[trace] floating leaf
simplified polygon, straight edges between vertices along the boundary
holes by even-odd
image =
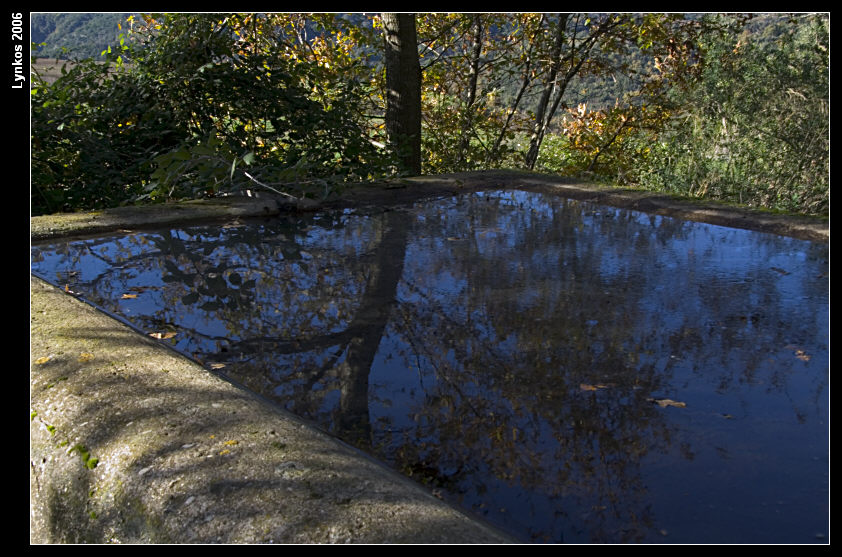
[[[793,350],[796,357],[797,358],[803,361],[810,361],[811,356],[803,350],[796,346],[790,344],[785,347],[786,349]]]
[[[136,294],[126,294],[124,293],[121,297],[121,299],[134,299],[138,297],[138,295]]]
[[[684,408],[682,407],[686,407],[686,403],[682,402],[675,401],[671,399],[648,399],[648,400],[657,404],[663,408],[670,406]]]
[[[177,335],[177,332],[174,332],[168,331],[166,332],[157,332],[149,333],[149,337],[150,336],[157,339],[168,339],[172,338]]]
[[[580,389],[584,391],[596,391],[596,390],[608,388],[608,386],[603,384],[598,384],[594,385],[586,384],[582,383],[581,385],[580,383]]]
[[[225,367],[227,365],[223,363],[211,363],[210,366],[211,369],[220,369]]]

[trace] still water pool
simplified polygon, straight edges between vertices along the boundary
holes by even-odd
[[[827,543],[829,539],[829,273],[828,246],[774,235],[701,224],[516,190],[478,193],[366,213],[349,211],[282,218],[230,227],[198,226],[32,247],[32,272],[74,292],[226,376],[359,447],[432,489],[436,494],[532,543]]]

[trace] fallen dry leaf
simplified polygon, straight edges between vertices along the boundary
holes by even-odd
[[[157,339],[168,339],[172,338],[178,334],[175,332],[155,332],[153,333],[149,333],[149,337],[150,336]]]
[[[66,284],[64,289],[66,293],[67,293],[73,296],[79,296],[82,294],[81,293],[74,291],[73,291],[69,288],[69,284]]]
[[[93,359],[94,357],[93,353],[84,352],[82,353],[81,353],[78,359],[79,362],[87,362]]]
[[[686,403],[682,402],[675,401],[671,399],[647,399],[657,404],[663,408],[670,406],[684,408],[682,407],[686,407]]]
[[[37,365],[41,365],[51,360],[53,356],[46,356],[36,359],[34,363]]]
[[[137,298],[138,295],[136,294],[126,294],[124,293],[121,297],[121,299],[133,299]]]
[[[603,384],[598,384],[594,385],[586,384],[582,383],[581,385],[580,383],[580,389],[584,391],[596,391],[596,390],[608,388],[608,386]]]
[[[790,344],[785,346],[786,349],[794,351],[795,357],[803,361],[810,361],[811,356],[797,346]]]

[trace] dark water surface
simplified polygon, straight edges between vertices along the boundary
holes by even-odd
[[[489,192],[426,202],[369,215],[349,212],[286,218],[234,227],[197,227],[70,242],[32,249],[32,272],[124,318],[148,333],[163,333],[166,342],[386,462],[448,499],[531,542],[827,543],[829,534],[829,287],[827,246],[773,235],[701,224],[525,192]]]

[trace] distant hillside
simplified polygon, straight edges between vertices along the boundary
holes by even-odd
[[[118,36],[121,32],[117,23],[124,23],[130,13],[32,13],[30,22],[31,28],[31,39],[35,44],[46,43],[34,52],[38,56],[69,59],[84,58],[98,58],[107,47],[118,43]],[[64,53],[62,47],[68,49]]]

